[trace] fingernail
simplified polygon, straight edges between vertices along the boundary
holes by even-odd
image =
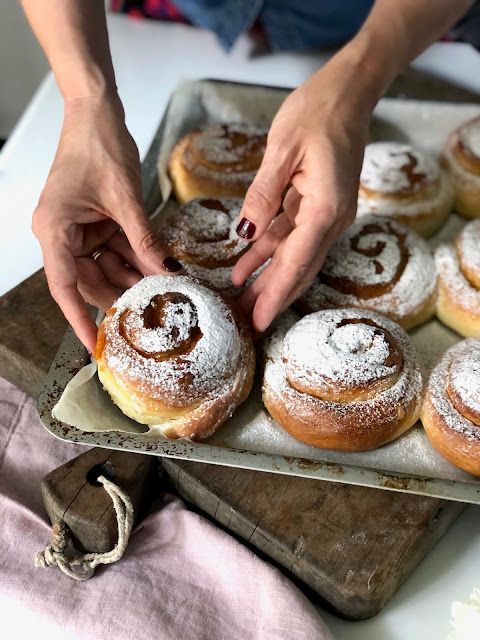
[[[179,262],[174,258],[170,256],[166,258],[165,258],[163,262],[163,266],[167,271],[172,272],[176,272],[182,269],[183,268],[180,262]]]
[[[241,238],[246,239],[250,239],[254,236],[256,228],[255,224],[247,219],[243,217],[237,227],[236,232]]]

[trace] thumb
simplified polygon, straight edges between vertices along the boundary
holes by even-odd
[[[279,161],[282,155],[276,148],[268,145],[261,165],[252,183],[247,192],[240,215],[240,219],[237,229],[237,233],[241,238],[254,241],[261,236],[277,213],[282,202],[283,191],[289,182],[291,175],[289,157],[285,157]]]
[[[149,221],[141,205],[132,207],[126,215],[122,215],[122,219],[118,220],[129,242],[137,262],[134,266],[140,270],[145,275],[150,275],[177,272],[183,267],[176,259],[169,255],[167,251],[161,242],[157,233],[153,230]]]

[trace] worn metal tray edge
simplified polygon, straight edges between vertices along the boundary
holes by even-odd
[[[56,420],[52,416],[52,410],[68,382],[87,361],[87,352],[69,328],[52,365],[38,400],[39,415],[44,426],[53,436],[70,442],[160,456],[295,476],[364,486],[374,488],[404,492],[468,503],[480,504],[480,487],[466,483],[410,476],[391,472],[383,472],[351,465],[314,461],[307,459],[211,445],[183,440],[169,440],[147,441],[139,439],[137,435],[113,432],[85,432]]]
[[[42,424],[54,437],[74,443],[159,456],[282,474],[415,494],[480,505],[480,485],[430,478],[417,477],[393,472],[383,472],[358,466],[327,462],[211,445],[182,440],[163,440],[149,443],[131,434],[112,432],[86,432],[56,420],[52,417],[52,410],[69,381],[88,361],[88,354],[71,329],[68,329],[46,377],[37,403],[37,407]],[[147,212],[151,215],[162,202],[156,171],[156,163],[171,99],[167,105],[151,144],[142,163],[142,177],[143,197]],[[247,87],[265,86],[266,88],[283,92],[289,88],[204,78],[205,82],[222,84],[227,83]]]

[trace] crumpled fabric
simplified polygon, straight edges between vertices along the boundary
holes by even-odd
[[[50,542],[51,528],[42,502],[40,482],[47,473],[85,451],[85,447],[61,441],[51,436],[40,423],[32,399],[0,377],[0,611],[3,629],[13,629],[17,638],[30,637],[33,629],[36,637],[91,640],[177,640],[330,640],[332,636],[309,600],[279,570],[259,558],[235,539],[199,515],[188,510],[181,500],[170,494],[163,494],[159,506],[134,529],[125,555],[118,563],[99,569],[94,577],[85,582],[74,581],[55,568],[34,568],[34,555]]]

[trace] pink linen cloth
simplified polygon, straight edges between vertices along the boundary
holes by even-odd
[[[92,639],[139,640],[330,640],[332,636],[310,602],[280,571],[258,557],[237,541],[202,517],[188,510],[181,500],[170,494],[163,494],[162,507],[148,516],[133,532],[125,555],[118,563],[99,569],[93,578],[85,582],[76,582],[66,576],[57,568],[34,568],[34,554],[43,549],[50,540],[50,525],[42,503],[40,481],[47,473],[84,451],[84,447],[63,442],[51,436],[40,423],[32,400],[0,377],[0,611],[4,628],[8,608],[15,612],[15,637],[22,637],[22,624],[37,616],[38,628],[48,619],[52,632],[49,637]],[[18,608],[26,614],[19,617]]]

